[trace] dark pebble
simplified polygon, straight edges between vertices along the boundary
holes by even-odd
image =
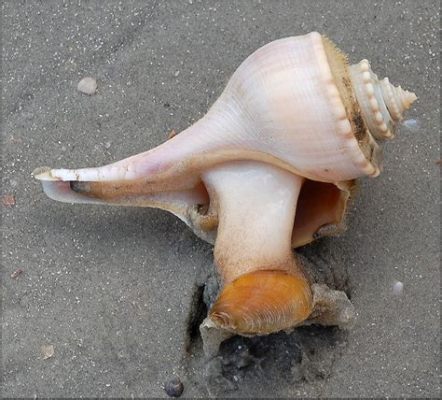
[[[175,377],[165,383],[164,388],[165,391],[168,396],[173,397],[180,397],[183,392],[184,388],[184,386],[180,379],[177,377]]]

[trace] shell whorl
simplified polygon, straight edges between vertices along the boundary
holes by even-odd
[[[393,120],[396,121],[401,121],[403,118],[403,112],[410,108],[412,104],[418,97],[412,92],[407,91],[402,89],[401,86],[396,87],[392,85],[387,77],[380,82],[383,98]]]
[[[376,74],[374,74],[367,60],[363,60],[357,64],[350,66],[350,74],[357,99],[361,109],[362,116],[371,134],[377,139],[389,139],[394,136],[395,124],[403,118],[402,114],[417,98],[415,94],[404,90],[400,87],[394,87],[387,78],[379,80]]]

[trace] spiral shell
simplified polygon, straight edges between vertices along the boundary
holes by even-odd
[[[264,334],[298,325],[311,315],[316,307],[310,284],[290,248],[306,244],[319,237],[339,233],[345,228],[344,215],[357,178],[378,175],[382,167],[382,141],[394,136],[396,126],[416,98],[415,94],[391,85],[387,77],[380,81],[366,60],[350,66],[347,56],[325,37],[315,32],[306,35],[276,40],[255,51],[238,67],[221,95],[204,117],[187,129],[154,149],[102,167],[77,169],[38,169],[33,174],[42,182],[45,193],[53,199],[66,202],[105,204],[162,208],[175,214],[190,226],[198,236],[215,244],[215,261],[224,288],[210,313],[214,326],[243,334]],[[330,302],[327,315],[339,315],[332,311]]]
[[[404,111],[408,109],[417,98],[415,94],[404,90],[400,87],[394,87],[387,77],[380,81],[377,76],[371,69],[369,62],[363,59],[359,64],[351,66],[350,70],[357,98],[370,133],[377,139],[389,139],[393,137],[396,124],[402,120]]]

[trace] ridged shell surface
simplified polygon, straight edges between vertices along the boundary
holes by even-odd
[[[350,112],[345,108],[333,76],[325,50],[323,38],[316,32],[304,36],[292,37],[275,41],[259,49],[246,59],[233,75],[224,92],[200,124],[207,125],[207,136],[213,137],[213,126],[218,125],[219,130],[231,132],[230,142],[238,147],[239,151],[242,146],[261,152],[270,154],[288,163],[302,176],[315,180],[330,182],[349,180],[364,175],[374,175],[378,172],[364,155],[358,144],[349,119]],[[220,132],[224,139],[230,136]]]

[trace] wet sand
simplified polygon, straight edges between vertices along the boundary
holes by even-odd
[[[439,178],[439,26],[438,1],[323,2],[299,1],[160,2],[68,2],[6,1],[3,8],[2,27],[2,195],[14,195],[16,205],[2,205],[2,324],[3,397],[167,397],[161,385],[175,373],[185,383],[183,396],[276,397],[438,397],[440,365]],[[163,142],[171,130],[180,131],[202,116],[215,100],[238,65],[257,48],[274,39],[314,31],[326,34],[355,62],[367,57],[377,74],[416,92],[419,98],[394,140],[386,145],[384,171],[379,178],[364,180],[348,218],[349,229],[339,238],[324,239],[300,251],[327,284],[347,290],[358,314],[352,330],[312,327],[256,339],[233,338],[222,346],[220,357],[205,360],[197,330],[206,280],[212,281],[212,247],[198,239],[177,218],[158,210],[61,204],[48,200],[30,174],[37,166],[72,167],[100,165],[134,154]],[[97,93],[90,97],[77,91],[77,83],[87,75],[97,79]],[[53,355],[45,359],[41,346],[53,346]]]

